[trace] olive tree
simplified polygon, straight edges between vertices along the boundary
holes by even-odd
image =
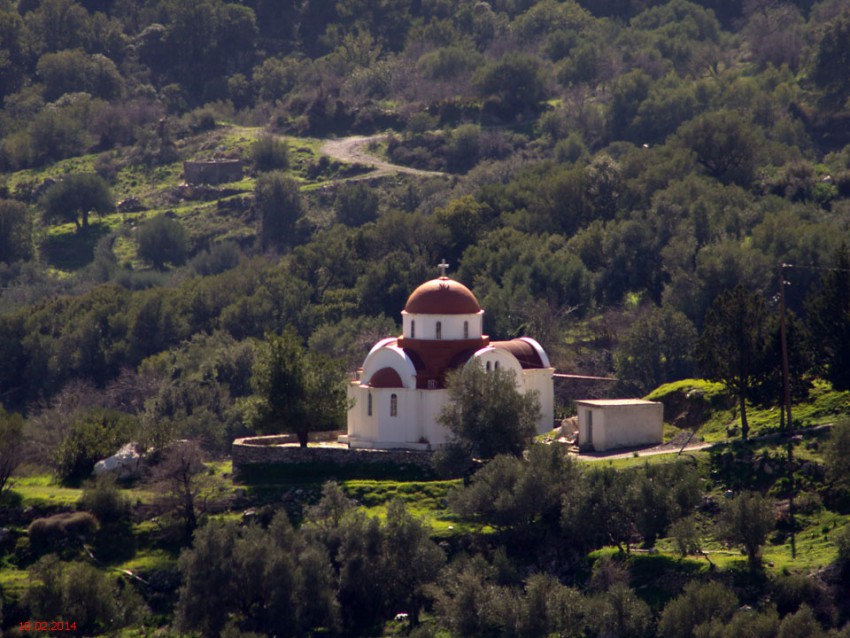
[[[101,215],[114,210],[114,200],[110,187],[104,179],[93,173],[72,173],[48,188],[41,201],[45,219],[49,221],[57,220],[74,222],[78,231],[87,229],[89,224],[89,214],[93,211]]]
[[[533,438],[540,415],[540,406],[536,394],[518,392],[514,372],[497,368],[486,372],[481,362],[473,361],[462,368],[449,374],[447,381],[449,400],[438,417],[439,422],[448,428],[450,435],[449,447],[460,448],[470,455],[483,459],[491,459],[500,454],[520,455]]]
[[[165,215],[157,215],[144,223],[140,228],[138,234],[138,256],[150,264],[157,270],[163,270],[166,264],[170,263],[176,266],[185,263],[188,249],[188,241],[187,234],[180,222]]]
[[[760,567],[761,561],[760,549],[762,545],[766,542],[768,534],[775,528],[775,516],[772,501],[757,492],[745,492],[723,503],[721,514],[718,520],[718,535],[728,542],[742,547],[747,556],[750,568],[754,570]]]

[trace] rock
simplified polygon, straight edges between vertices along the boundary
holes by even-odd
[[[119,201],[116,205],[116,209],[121,213],[134,212],[139,212],[147,210],[147,209],[138,198],[133,197],[129,197]]]
[[[139,476],[141,472],[142,462],[142,458],[135,448],[135,443],[128,443],[113,455],[96,463],[93,471],[97,475],[108,473],[113,473],[120,478],[131,478]]]

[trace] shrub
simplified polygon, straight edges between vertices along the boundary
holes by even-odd
[[[41,200],[44,216],[47,221],[57,220],[61,222],[69,221],[75,223],[78,230],[88,228],[90,211],[94,211],[101,215],[114,210],[114,202],[112,193],[106,181],[98,175],[93,173],[72,173],[60,181],[52,185],[44,194]]]
[[[289,166],[288,143],[272,135],[264,135],[257,140],[251,147],[251,154],[256,170],[261,172],[265,172],[275,170],[286,170]]]
[[[225,241],[213,245],[209,250],[205,250],[198,254],[191,260],[190,264],[195,271],[200,275],[204,276],[215,275],[235,267],[239,262],[241,254],[238,244],[231,241]]]
[[[138,256],[150,264],[157,270],[163,270],[166,264],[180,265],[185,262],[188,250],[188,241],[187,234],[180,222],[165,215],[158,215],[144,223],[138,233]]]
[[[83,494],[78,502],[78,506],[94,515],[103,526],[112,526],[120,524],[128,519],[130,512],[130,502],[121,492],[113,475],[103,474],[85,486]]]
[[[55,556],[45,556],[30,568],[30,585],[24,596],[24,600],[34,618],[65,619],[76,623],[76,631],[83,635],[113,635],[117,628],[142,621],[145,612],[144,603],[131,587],[121,587],[117,581],[94,567],[83,563],[63,563]]]
[[[374,220],[377,216],[379,201],[373,189],[361,183],[342,185],[337,193],[334,205],[334,209],[338,221],[346,226],[357,227]]]
[[[841,531],[836,534],[834,541],[838,548],[837,561],[844,571],[850,573],[850,524],[846,524]]]
[[[94,535],[98,528],[98,521],[93,515],[87,512],[74,512],[57,514],[49,517],[34,519],[27,529],[31,546],[37,550],[56,549],[72,543],[77,540],[89,538]]]
[[[121,413],[106,411],[96,411],[79,420],[72,425],[69,433],[56,450],[55,458],[57,475],[65,481],[79,480],[90,475],[97,461],[114,453],[125,443],[129,441],[136,427],[135,419]]]

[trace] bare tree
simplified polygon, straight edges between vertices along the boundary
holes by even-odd
[[[210,506],[217,496],[217,492],[214,478],[208,472],[203,462],[203,453],[198,443],[194,441],[176,441],[164,453],[162,460],[154,467],[151,477],[151,483],[158,494],[157,502],[165,510],[166,514],[174,518],[182,527],[184,543],[190,542],[194,531],[198,526],[198,519]]]

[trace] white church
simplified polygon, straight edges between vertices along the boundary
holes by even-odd
[[[403,331],[402,336],[385,338],[374,345],[348,388],[348,396],[352,406],[348,412],[347,435],[339,438],[351,448],[429,450],[446,443],[449,431],[436,420],[449,398],[445,385],[447,372],[477,360],[486,370],[513,370],[519,392],[536,392],[541,410],[537,431],[543,433],[553,429],[553,369],[545,352],[536,340],[526,337],[505,341],[491,341],[483,332],[483,310],[472,292],[464,285],[445,275],[447,264],[442,262],[441,277],[421,284],[409,297],[402,313]]]

